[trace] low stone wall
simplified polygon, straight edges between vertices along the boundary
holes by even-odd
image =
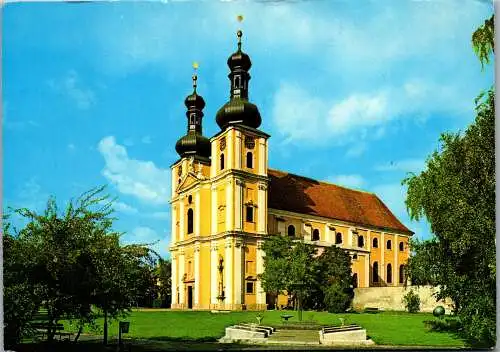
[[[452,301],[448,299],[444,301],[437,302],[435,297],[433,294],[439,290],[431,286],[408,286],[405,288],[401,286],[389,287],[380,287],[358,288],[354,289],[354,296],[353,305],[354,309],[359,310],[367,308],[377,308],[381,310],[387,310],[404,311],[405,307],[403,301],[403,297],[412,289],[420,296],[420,312],[432,312],[435,307],[439,305],[443,306],[447,315],[451,312],[451,305]]]

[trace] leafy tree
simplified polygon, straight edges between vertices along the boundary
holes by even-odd
[[[28,224],[15,237],[15,244],[25,252],[30,254],[26,263],[5,269],[14,274],[27,278],[27,286],[36,288],[36,298],[47,310],[49,323],[53,326],[63,317],[76,320],[80,329],[74,341],[78,339],[85,324],[93,325],[100,312],[105,315],[104,336],[105,344],[107,339],[107,317],[116,318],[128,312],[135,301],[150,285],[154,257],[147,247],[140,245],[121,246],[119,242],[120,234],[112,230],[112,202],[107,195],[103,194],[104,186],[85,193],[75,202],[71,201],[64,212],[59,214],[55,199],[50,197],[44,212],[40,214],[28,209],[18,209],[14,211],[28,220]],[[54,328],[48,328],[48,340],[52,340],[55,332]]]
[[[406,274],[411,280],[412,285],[420,286],[421,285],[431,285],[436,286],[439,266],[436,259],[442,257],[443,254],[440,250],[439,244],[435,238],[425,241],[420,241],[417,239],[410,239],[410,243],[409,243],[412,254],[408,260],[406,268]]]
[[[351,260],[350,255],[340,248],[335,246],[332,246],[325,249],[322,254],[318,257],[318,282],[321,289],[319,292],[323,295],[318,298],[318,302],[322,302],[325,308],[330,312],[344,312],[351,304],[354,295],[354,291],[351,284],[352,280]]]
[[[427,161],[427,168],[418,175],[411,174],[402,182],[409,186],[406,204],[411,218],[416,220],[426,217],[431,225],[431,229],[435,236],[430,242],[420,246],[425,253],[419,253],[417,246],[416,257],[420,256],[420,261],[432,260],[433,264],[422,264],[431,269],[431,281],[440,287],[438,298],[450,297],[454,301],[455,310],[463,326],[462,332],[471,343],[478,346],[494,346],[496,338],[495,315],[496,311],[495,224],[495,130],[494,89],[490,88],[487,92],[482,92],[476,100],[476,117],[474,123],[469,126],[464,133],[445,133],[440,137],[441,148],[430,156]],[[493,34],[493,16],[472,35],[473,47],[483,65],[489,62],[489,58],[494,49]]]
[[[162,259],[160,258],[157,266],[156,273],[159,283],[159,290],[158,288],[159,295],[164,303],[165,306],[169,306],[170,299],[171,293],[171,261]]]

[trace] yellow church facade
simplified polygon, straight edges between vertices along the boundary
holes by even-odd
[[[175,144],[180,159],[172,165],[172,190],[171,207],[172,221],[170,250],[172,263],[172,309],[264,310],[271,301],[263,290],[258,276],[264,271],[265,254],[261,247],[267,235],[279,234],[314,244],[321,250],[328,246],[339,246],[348,252],[352,259],[353,284],[358,287],[403,285],[405,264],[409,257],[408,241],[412,234],[390,211],[376,195],[339,186],[268,168],[268,134],[258,129],[262,121],[258,108],[248,100],[251,60],[241,49],[241,31],[238,31],[238,50],[229,57],[230,100],[217,112],[216,121],[222,130],[210,139],[202,135],[204,99],[196,92],[197,76],[193,76],[194,92],[186,98],[187,133]],[[286,297],[279,296],[278,304],[286,305]]]

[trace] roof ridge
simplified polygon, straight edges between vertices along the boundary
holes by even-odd
[[[268,170],[276,171],[278,172],[296,176],[312,180],[322,184],[331,185],[345,189],[356,192],[366,193],[375,196],[377,195],[375,193],[359,189],[350,188],[345,186],[339,185],[332,182],[325,181],[314,179],[310,177],[300,175],[271,168],[268,168]]]

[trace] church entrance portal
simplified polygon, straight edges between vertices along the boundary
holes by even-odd
[[[192,286],[188,286],[187,289],[187,297],[188,309],[192,309],[193,307],[193,288]]]

